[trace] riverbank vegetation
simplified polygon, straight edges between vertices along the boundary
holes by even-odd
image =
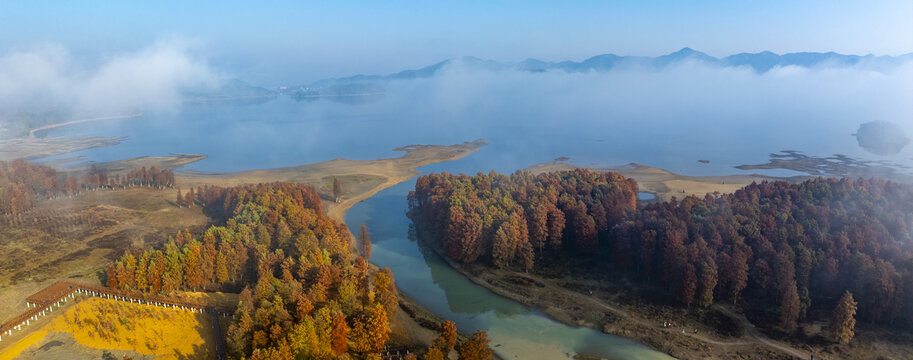
[[[466,175],[434,174],[422,176],[409,196],[410,216],[421,230],[446,256],[463,264],[478,263],[548,276],[563,264],[585,264],[595,271],[578,271],[578,275],[595,275],[597,271],[619,272],[647,284],[659,285],[666,300],[685,308],[706,308],[720,301],[737,303],[751,320],[767,330],[807,342],[845,342],[854,319],[883,327],[909,329],[913,326],[913,246],[908,225],[913,219],[913,187],[880,180],[815,179],[795,184],[772,182],[754,183],[732,194],[685,198],[639,206],[633,199],[638,185],[618,175],[579,170],[531,175],[526,173]],[[837,322],[823,339],[805,338],[810,323],[830,323],[837,308]],[[859,304],[851,308],[839,298],[848,292]],[[526,243],[536,250],[524,254]],[[507,251],[499,249],[505,242]]]

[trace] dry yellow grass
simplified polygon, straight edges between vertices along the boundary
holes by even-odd
[[[0,360],[11,360],[17,357],[25,350],[38,343],[48,335],[48,330],[42,329],[28,335],[0,353]]]
[[[191,312],[187,310],[176,310],[91,297],[68,310],[64,314],[53,319],[51,323],[22,340],[7,352],[17,354],[38,342],[49,332],[67,332],[80,344],[91,348],[128,350],[147,355],[158,355],[160,359],[210,359],[216,357],[213,332],[208,314]]]

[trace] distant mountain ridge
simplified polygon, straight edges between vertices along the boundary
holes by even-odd
[[[346,77],[324,79],[311,84],[310,87],[319,87],[337,84],[345,84],[375,82],[390,80],[405,80],[432,77],[449,65],[458,64],[472,69],[489,70],[516,70],[534,72],[556,71],[577,72],[604,72],[619,68],[661,69],[669,66],[687,61],[692,61],[720,67],[748,67],[759,73],[764,73],[776,67],[795,66],[809,68],[824,66],[862,66],[876,70],[893,67],[908,61],[913,61],[913,52],[898,56],[848,55],[831,52],[803,52],[779,54],[768,51],[756,53],[741,53],[721,58],[717,58],[687,47],[669,54],[655,57],[637,56],[621,56],[613,54],[604,54],[591,57],[580,62],[570,61],[550,62],[537,59],[529,59],[518,62],[501,62],[469,56],[442,61],[419,69],[405,70],[387,75],[357,75]]]

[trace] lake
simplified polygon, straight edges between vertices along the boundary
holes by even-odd
[[[767,76],[713,74],[706,74],[708,85],[694,85],[694,91],[681,91],[688,86],[674,87],[674,74],[642,76],[601,74],[580,75],[515,75],[511,78],[473,74],[387,84],[387,95],[356,105],[325,100],[298,102],[285,96],[257,103],[189,103],[170,111],[145,110],[142,118],[87,123],[52,129],[45,136],[101,135],[129,137],[119,146],[92,149],[76,153],[94,161],[107,161],[130,157],[181,152],[204,154],[210,158],[188,166],[197,170],[219,172],[298,165],[337,158],[370,159],[399,156],[390,150],[407,144],[453,144],[485,137],[491,144],[456,169],[460,171],[511,171],[564,156],[577,165],[613,166],[636,162],[690,175],[725,175],[749,172],[737,170],[732,166],[767,162],[769,154],[783,150],[797,150],[811,156],[847,155],[856,158],[889,161],[913,166],[913,146],[891,156],[876,156],[861,149],[852,135],[862,123],[874,120],[892,121],[907,129],[913,114],[913,103],[901,93],[872,93],[904,80],[887,77],[859,80],[863,75],[846,76],[839,87],[799,83],[798,79],[772,79]],[[831,75],[805,75],[799,79],[834,83]]]

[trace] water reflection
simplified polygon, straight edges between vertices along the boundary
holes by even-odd
[[[461,314],[474,314],[492,311],[499,318],[511,318],[519,314],[525,314],[530,312],[524,306],[504,298],[495,296],[490,299],[490,294],[480,294],[479,290],[483,288],[477,286],[460,274],[454,271],[434,250],[420,242],[416,242],[417,246],[423,257],[426,265],[430,271],[431,280],[443,291],[451,312]],[[469,284],[460,284],[464,281]]]

